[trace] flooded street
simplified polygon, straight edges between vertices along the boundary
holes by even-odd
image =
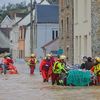
[[[30,76],[29,73],[28,66],[27,66],[23,63],[16,63],[17,68],[19,72],[19,74],[17,75],[8,75],[8,79],[6,80],[5,81],[2,75],[0,75],[0,100],[86,100],[84,99],[93,100],[100,100],[100,87],[96,86],[97,87],[67,87],[57,86],[53,86],[49,83],[50,84],[46,83],[44,83],[43,84],[42,79],[38,72],[38,68],[36,69],[35,74],[34,76]]]

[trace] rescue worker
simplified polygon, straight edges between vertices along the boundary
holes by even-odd
[[[49,78],[53,77],[52,76],[52,69],[55,62],[55,59],[53,55],[52,54],[51,52],[50,54],[48,54],[50,58],[51,65],[49,69],[49,73],[48,71],[49,75]]]
[[[14,62],[12,58],[13,57],[7,57],[8,65],[9,72],[7,73],[12,74],[18,74],[18,72],[16,68],[13,64],[14,64]]]
[[[81,69],[86,69],[86,64],[88,60],[88,59],[85,55],[82,60],[83,60],[83,63],[81,65]]]
[[[89,58],[88,56],[86,64],[86,68],[84,69],[89,70],[93,67],[93,64],[94,66],[93,60],[90,56]]]
[[[51,59],[51,55],[49,54],[47,54],[45,58],[41,61],[40,68],[40,73],[41,73],[43,78],[43,82],[48,82],[50,76],[48,75],[50,75],[50,71],[52,66],[52,63],[50,57]]]
[[[9,64],[13,64],[14,62],[12,58],[11,57],[7,57],[7,60]]]
[[[94,65],[91,69],[92,73],[93,71],[94,73],[97,77],[97,82],[95,82],[100,84],[100,58],[99,57],[95,57],[94,61]]]
[[[52,77],[52,84],[53,86],[56,82],[58,86],[59,85],[61,84],[59,83],[60,81],[60,75],[63,71],[64,72],[66,73],[65,66],[65,62],[66,56],[65,55],[61,55],[59,59],[54,63]]]
[[[2,64],[3,74],[6,75],[7,73],[9,63],[8,60],[7,56],[3,56],[5,57],[2,59]]]
[[[30,70],[30,75],[34,75],[34,71],[36,66],[36,61],[37,63],[36,59],[36,55],[35,54],[31,54],[31,56],[29,60],[28,59],[28,63]]]

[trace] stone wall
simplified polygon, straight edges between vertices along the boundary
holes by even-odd
[[[73,23],[73,17],[72,19],[73,15],[72,16],[73,12],[73,0],[68,0],[68,3],[67,0],[59,0],[59,4],[60,8],[59,13],[60,11],[60,17],[59,15],[60,19],[59,17],[60,21],[59,20],[60,24],[60,49],[61,47],[64,51],[65,56],[66,54],[67,60],[68,62],[72,64],[73,62],[73,57],[74,59],[73,55],[74,57],[73,50],[73,25],[72,27]]]
[[[92,9],[91,7],[92,12],[91,16],[92,18],[91,23],[92,21],[92,53],[93,57],[98,56],[100,56],[100,0],[92,0],[92,7],[91,5]]]

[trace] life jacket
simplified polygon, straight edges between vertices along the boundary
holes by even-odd
[[[8,65],[9,63],[7,59],[5,58],[3,58],[2,63]]]
[[[63,64],[58,61],[57,60],[54,64],[53,69],[53,73],[58,74],[59,74],[63,71],[61,70],[64,70],[64,64]]]
[[[31,66],[35,66],[36,62],[35,64],[35,59],[31,59],[28,61],[28,65]]]
[[[95,75],[100,76],[100,64],[96,64],[98,65],[94,66],[94,71]]]

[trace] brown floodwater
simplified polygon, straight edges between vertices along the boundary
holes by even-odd
[[[5,77],[1,75],[0,76],[0,100],[100,100],[100,87],[98,86],[93,86],[77,87],[71,87],[55,86],[57,85],[52,86],[50,82],[48,83],[44,83],[43,84],[42,79],[38,72],[38,69],[36,69],[35,74],[34,76],[30,76],[28,66],[27,66],[23,63],[16,63],[17,68],[19,72],[19,74],[17,75],[9,75],[7,76],[7,80],[4,79]]]

